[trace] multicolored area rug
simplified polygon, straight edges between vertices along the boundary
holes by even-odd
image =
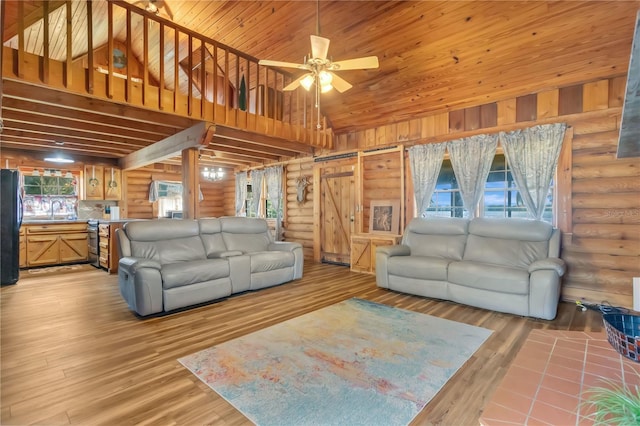
[[[409,423],[491,334],[490,330],[358,299],[350,299],[179,359],[182,364],[257,425],[397,425]]]

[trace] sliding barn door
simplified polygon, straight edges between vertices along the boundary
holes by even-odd
[[[319,166],[316,177],[319,173],[320,193],[320,216],[318,221],[320,238],[319,244],[320,258],[322,262],[350,265],[350,238],[353,231],[356,194],[353,166],[352,164],[341,166]]]

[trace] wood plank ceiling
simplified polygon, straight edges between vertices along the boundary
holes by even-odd
[[[334,91],[322,96],[322,108],[337,133],[383,125],[406,119],[495,101],[535,92],[627,73],[636,13],[640,6],[640,0],[622,1],[345,1],[320,1],[320,34],[331,39],[329,54],[335,61],[370,55],[379,56],[380,69],[364,71],[344,71],[340,75],[355,86],[343,95]],[[51,150],[55,141],[64,142],[62,149],[83,150],[86,154],[117,158],[190,126],[193,120],[133,109],[122,111],[122,107],[77,96],[62,98],[59,93],[5,82],[2,111],[5,129],[2,135],[4,146],[38,150]],[[197,1],[163,0],[154,2],[162,16],[255,57],[300,63],[309,50],[309,35],[316,32],[316,1]],[[309,155],[310,151],[290,142],[232,132],[218,137],[204,154],[213,166],[243,167],[300,155]],[[15,45],[17,0],[4,1],[4,44]],[[38,52],[38,23],[35,19],[24,45]],[[75,34],[74,58],[85,54],[86,34]],[[25,18],[38,14],[39,1],[24,1]],[[106,9],[104,0],[95,0],[94,15]],[[52,40],[51,58],[56,56],[56,47],[65,43]],[[127,0],[144,8],[148,1]],[[107,41],[93,40],[96,47]],[[51,8],[62,2],[51,1]]]

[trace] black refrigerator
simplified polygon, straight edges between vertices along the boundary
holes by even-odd
[[[0,250],[1,254],[0,261],[0,284],[14,284],[18,281],[19,275],[19,231],[22,221],[22,199],[20,191],[20,179],[19,172],[15,170],[2,169],[0,172]]]

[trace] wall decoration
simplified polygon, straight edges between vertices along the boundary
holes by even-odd
[[[398,234],[399,231],[400,205],[399,201],[395,200],[372,200],[370,204],[369,217],[369,233],[377,233]]]
[[[303,204],[306,200],[307,194],[307,186],[310,184],[309,177],[305,176],[301,176],[295,179],[296,185],[296,190],[297,192],[296,199],[299,204]]]

